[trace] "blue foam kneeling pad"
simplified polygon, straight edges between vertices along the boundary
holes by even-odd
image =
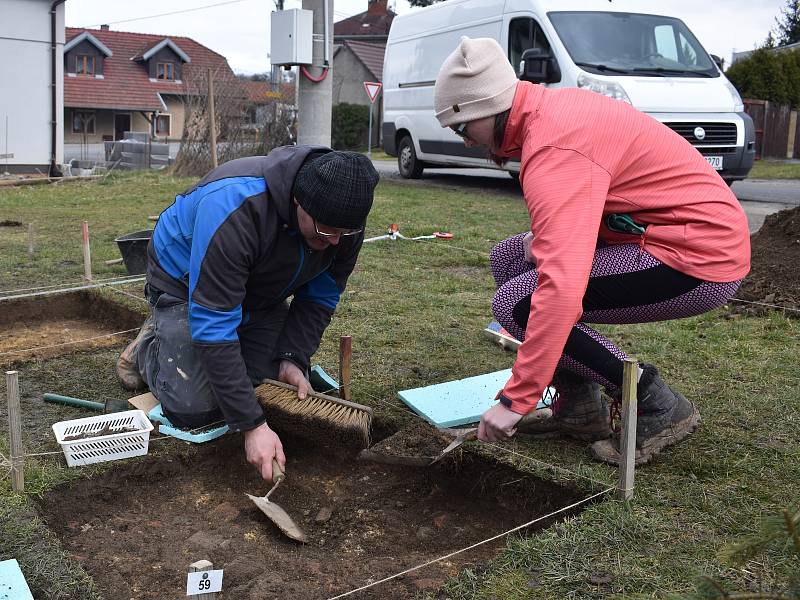
[[[0,561],[0,600],[34,600],[17,560],[11,558],[10,560]]]
[[[437,427],[454,427],[478,422],[483,413],[497,403],[496,396],[498,391],[502,389],[511,376],[511,369],[499,371],[448,382],[398,392],[400,399],[419,415]],[[542,397],[550,399],[556,390],[547,387]],[[547,406],[541,399],[536,408],[542,408]]]
[[[310,369],[309,381],[312,387],[316,392],[323,393],[328,393],[339,390],[339,384],[335,379],[325,372],[323,368],[319,365],[315,365]]]
[[[151,421],[156,421],[160,423],[159,432],[188,442],[197,443],[202,443],[210,441],[220,437],[228,432],[229,428],[225,424],[198,432],[191,432],[176,427],[170,423],[163,413],[160,403],[149,411],[148,416]]]

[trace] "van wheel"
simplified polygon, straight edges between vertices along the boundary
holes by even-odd
[[[422,162],[417,158],[412,140],[410,136],[406,135],[400,141],[398,148],[398,166],[400,174],[403,178],[416,179],[420,178],[424,168]]]

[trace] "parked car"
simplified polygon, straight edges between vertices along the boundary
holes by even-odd
[[[612,4],[598,0],[451,0],[395,17],[388,38],[384,62],[383,94],[384,110],[383,136],[385,153],[397,157],[402,177],[419,178],[425,166],[490,167],[482,150],[465,147],[461,139],[448,129],[440,127],[433,113],[433,86],[441,64],[463,36],[495,38],[505,49],[521,78],[550,87],[581,87],[627,102],[670,127],[695,146],[728,183],[746,178],[755,157],[755,130],[738,93],[716,63],[680,18],[641,11],[638,0],[615,0]],[[511,161],[505,168],[516,176],[520,164]]]

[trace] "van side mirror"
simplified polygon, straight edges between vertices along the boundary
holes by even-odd
[[[534,83],[555,83],[561,81],[561,72],[557,62],[554,56],[548,52],[540,48],[531,48],[524,51],[521,58],[521,66],[519,76],[520,79]]]
[[[724,59],[720,57],[717,55],[711,54],[710,56],[715,64],[716,64],[720,71],[723,71],[724,67]]]

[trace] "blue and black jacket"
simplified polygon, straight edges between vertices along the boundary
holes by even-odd
[[[306,371],[357,260],[364,235],[342,237],[339,244],[322,251],[309,251],[298,228],[292,190],[297,171],[311,152],[329,152],[329,148],[317,146],[283,146],[266,155],[233,160],[213,170],[196,185],[178,197],[160,216],[148,248],[147,282],[156,289],[187,300],[192,344],[197,350],[223,416],[232,431],[247,431],[266,421],[258,403],[240,351],[237,330],[252,311],[267,310],[292,297],[289,312],[276,346],[276,359],[289,359]]]

